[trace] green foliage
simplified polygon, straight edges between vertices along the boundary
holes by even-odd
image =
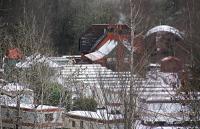
[[[45,104],[49,104],[55,106],[59,105],[60,103],[61,96],[62,92],[61,94],[62,86],[56,83],[50,83],[49,85],[48,83],[48,88],[46,93],[44,94],[46,94],[44,98],[45,101],[44,102]]]
[[[65,90],[62,85],[61,85],[57,83],[49,83],[46,90],[44,92],[44,104],[56,106],[60,106],[63,107],[68,111],[70,110],[71,104],[71,97],[70,93]]]
[[[80,98],[76,100],[75,100],[73,104],[73,110],[78,110],[91,111],[95,111],[97,107],[97,102],[92,98]]]

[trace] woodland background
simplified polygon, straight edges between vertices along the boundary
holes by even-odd
[[[30,45],[24,45],[28,42],[24,42],[24,35],[28,32],[33,34],[36,40],[40,37],[40,41],[31,41],[43,48],[49,46],[51,47],[55,55],[72,54],[79,54],[78,49],[78,43],[80,35],[92,24],[107,24],[123,23],[129,25],[130,21],[130,0],[27,0],[0,0],[0,37],[1,53],[4,53],[4,49],[8,47],[14,47],[16,46],[27,50]],[[200,23],[200,13],[199,9],[200,5],[200,0],[140,0],[140,16],[142,20],[136,28],[136,32],[146,32],[148,29],[161,24],[165,24],[173,26],[180,30],[186,34],[187,44],[192,44],[193,48],[199,48],[200,31],[198,27]],[[34,33],[30,32],[34,29]]]

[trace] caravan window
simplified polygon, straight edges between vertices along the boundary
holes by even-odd
[[[72,127],[75,127],[76,125],[75,121],[72,121]]]
[[[48,113],[50,114],[45,114],[45,121],[53,121],[53,113]]]
[[[83,121],[80,121],[80,128],[83,129]]]

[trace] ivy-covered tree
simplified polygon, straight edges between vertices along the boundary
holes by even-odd
[[[97,102],[92,98],[80,98],[76,100],[75,100],[73,104],[73,110],[77,110],[92,111],[96,111],[97,106]]]
[[[65,108],[67,111],[70,110],[71,106],[71,96],[69,92],[61,85],[57,83],[55,83],[51,82],[53,83],[49,83],[47,89],[44,94],[44,104],[56,106],[60,106]]]

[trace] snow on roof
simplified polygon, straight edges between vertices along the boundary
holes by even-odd
[[[86,57],[93,61],[95,61],[101,59],[107,55],[117,46],[118,42],[114,40],[108,40],[107,42],[96,51],[85,55]]]
[[[160,25],[158,26],[157,26],[151,29],[146,33],[145,37],[147,37],[152,34],[154,33],[161,32],[168,32],[178,36],[180,39],[183,39],[183,37],[180,31],[173,27],[166,25]]]
[[[65,57],[49,57],[48,59],[49,59],[53,61],[57,61],[55,62],[60,61],[66,61],[66,62],[70,60],[69,58]]]
[[[88,118],[96,119],[101,120],[114,120],[123,119],[123,117],[120,113],[120,115],[116,115],[110,114],[105,110],[97,110],[97,112],[87,111],[71,111],[67,113],[67,115],[72,116],[77,116],[81,118],[81,117]]]
[[[35,109],[36,108],[36,111],[46,110],[57,109],[62,109],[62,108],[54,106],[43,105],[39,105],[38,104],[37,109],[36,106],[35,104],[28,104],[20,103],[20,108],[25,109],[30,109],[28,110]],[[11,103],[13,104],[4,105],[6,106],[15,107],[18,105],[16,103]]]
[[[150,63],[149,66],[152,67],[160,67],[160,64],[158,64]]]
[[[56,57],[48,57],[48,59],[58,64],[59,66],[64,67],[66,65],[72,64],[70,65],[76,64],[76,59],[80,59],[82,57],[79,55],[64,55],[66,56]]]
[[[98,67],[97,68],[95,63],[93,67],[93,65],[88,66],[86,65],[80,66],[82,65],[74,65],[69,67],[65,67],[61,72],[61,73],[63,76],[64,77],[71,77],[72,73],[74,75],[73,78],[86,84],[93,84],[97,86],[102,84],[106,85],[107,84],[114,85],[112,84],[119,85],[119,87],[121,83],[126,84],[124,83],[128,84],[130,80],[130,72],[126,72],[122,73],[110,71],[110,70],[100,66]],[[154,88],[158,86],[162,86],[162,88],[170,88],[168,85],[172,82],[178,82],[178,78],[177,74],[173,73],[165,73],[153,70],[150,70],[147,74],[146,79],[144,78],[137,78],[136,74],[135,76],[134,74],[135,79],[135,83],[141,84],[142,83],[145,87],[145,88],[154,86]],[[155,64],[150,64],[151,67],[158,67],[161,65]]]
[[[2,87],[2,89],[9,92],[10,91],[33,91],[31,89],[25,88],[27,87],[18,83],[8,83],[8,84]]]
[[[143,120],[148,121],[165,121],[169,123],[173,122],[174,121],[179,121],[183,119],[184,117],[186,121],[188,119],[187,115],[189,115],[185,112],[189,112],[189,107],[185,106],[181,105],[183,104],[177,103],[148,103],[146,109],[144,109],[146,114],[148,114],[143,116]]]
[[[180,61],[180,59],[176,57],[170,56],[164,58],[160,61],[164,61],[173,60]]]
[[[85,55],[86,57],[93,61],[95,61],[101,59],[105,56],[104,54],[98,51],[96,51]]]
[[[141,121],[139,120],[138,119],[135,123],[135,126],[133,126],[137,129],[189,129],[189,127],[183,126],[185,127],[177,126],[170,126],[164,125],[166,126],[162,126],[154,125],[156,126],[151,125],[147,126],[149,125],[143,125]]]
[[[65,55],[61,56],[64,58],[81,58],[81,55]]]
[[[37,110],[50,109],[56,109],[61,107],[52,106],[46,105],[45,105],[39,105],[37,108]]]
[[[113,40],[110,41],[109,39],[108,42],[105,44],[100,48],[99,49],[98,51],[104,54],[104,55],[108,55],[117,45],[118,44],[117,41]]]
[[[59,65],[51,60],[47,57],[43,56],[40,54],[35,54],[33,55],[32,55],[26,58],[25,62],[20,62],[16,64],[17,67],[22,68],[29,68],[33,65],[39,63],[43,63],[47,65],[52,68],[56,68],[60,66]]]

